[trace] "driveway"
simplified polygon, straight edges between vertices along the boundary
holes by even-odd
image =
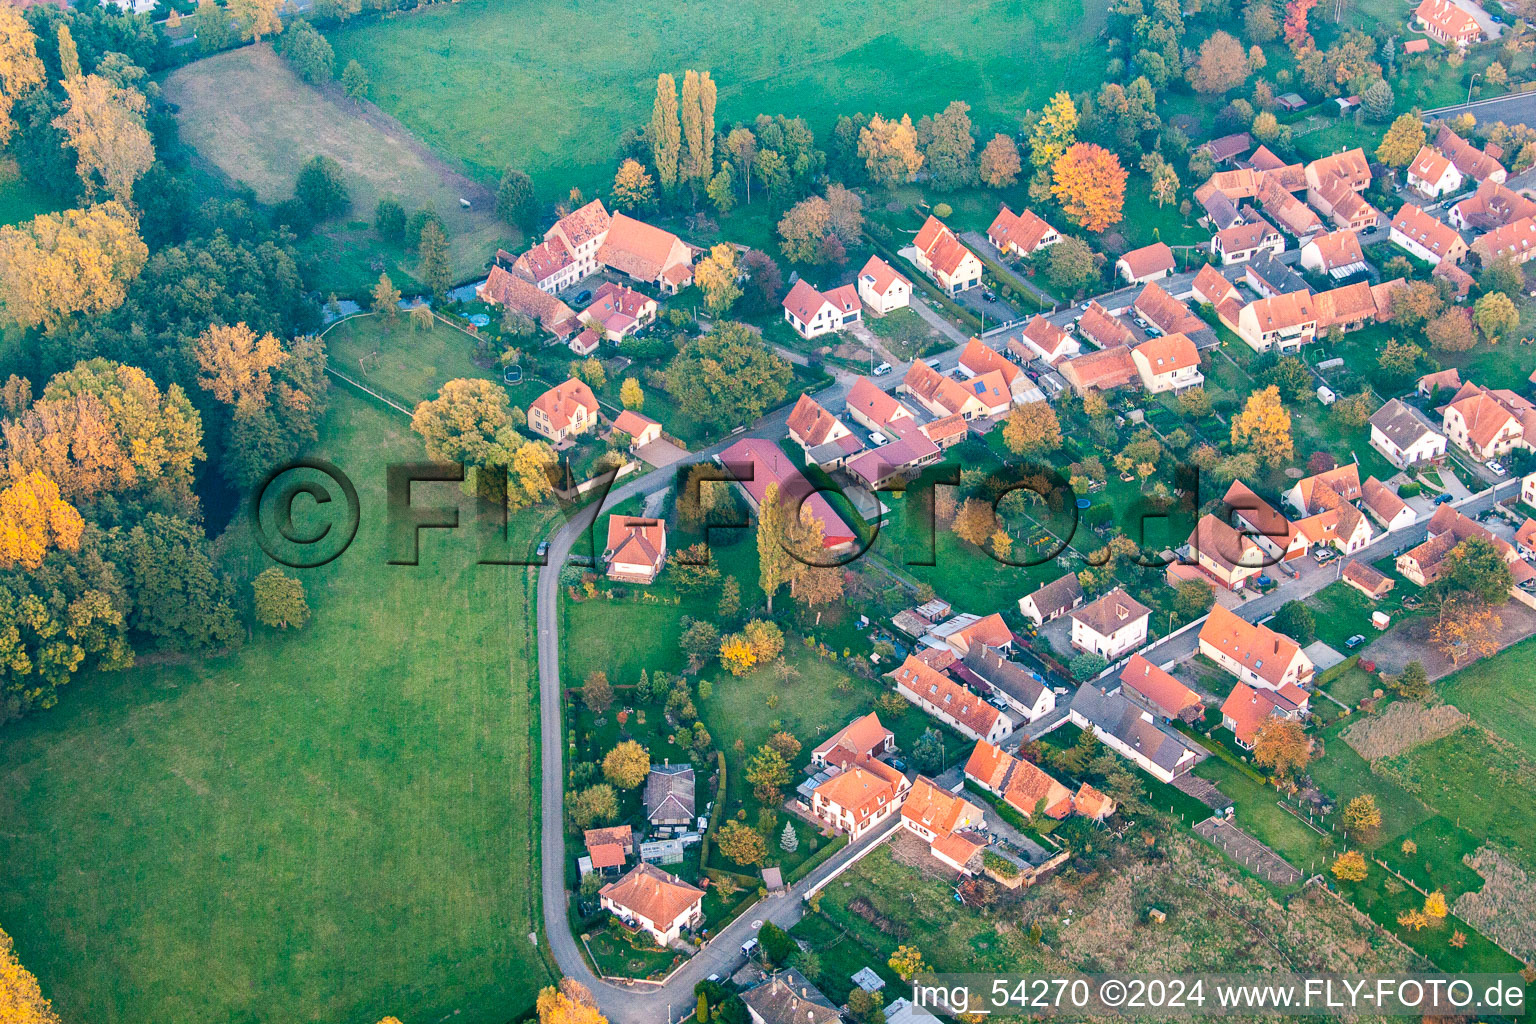
[[[960,237],[1002,269],[1003,275],[1015,289],[1033,295],[1041,302],[1054,308],[1060,304],[1060,300],[1015,270],[1010,264],[1010,258],[1000,253],[982,233],[974,231],[962,233]]]

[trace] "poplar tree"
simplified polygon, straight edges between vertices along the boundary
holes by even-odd
[[[681,131],[675,82],[670,74],[662,73],[657,76],[656,96],[648,132],[653,158],[663,190],[669,194],[675,192],[679,179],[679,163],[681,144]]]

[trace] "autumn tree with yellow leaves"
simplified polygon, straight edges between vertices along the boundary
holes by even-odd
[[[1234,446],[1247,449],[1271,466],[1278,467],[1291,461],[1294,455],[1294,444],[1291,432],[1291,415],[1282,404],[1277,386],[1272,385],[1250,394],[1242,411],[1234,416],[1231,423],[1231,441]]]
[[[909,115],[903,115],[900,120],[889,120],[877,114],[872,117],[868,125],[860,130],[857,153],[864,160],[871,182],[878,186],[889,186],[911,182],[923,165],[923,157],[918,147],[917,133]]]
[[[89,208],[39,215],[23,225],[0,227],[0,319],[23,328],[41,327],[52,334],[79,315],[105,313],[124,303],[129,285],[140,274],[149,252],[139,235],[137,220],[122,203],[111,201]]]
[[[287,0],[227,0],[227,11],[241,28],[241,37],[259,43],[265,35],[279,35],[283,30],[283,24],[279,13]]]
[[[76,151],[78,174],[88,197],[103,188],[119,202],[131,205],[134,185],[153,164],[155,157],[152,140],[145,122],[147,103],[144,96],[135,89],[123,87],[99,75],[81,75],[66,79],[63,84],[67,95],[66,110],[52,123],[64,133],[67,145]]]
[[[757,663],[757,655],[751,642],[740,633],[731,633],[722,638],[719,650],[719,656],[723,666],[734,676],[744,676],[753,669]]]
[[[233,326],[213,325],[196,338],[195,353],[202,372],[197,383],[222,403],[236,408],[237,412],[254,410],[266,404],[272,385],[271,371],[282,363],[284,354],[281,343],[271,332],[259,337],[243,322]]]
[[[38,568],[49,549],[78,550],[84,527],[83,519],[75,508],[62,498],[57,484],[40,471],[20,472],[17,466],[12,471],[13,482],[0,491],[0,568]]]
[[[695,265],[695,281],[704,294],[705,304],[711,313],[717,316],[724,313],[743,293],[738,281],[739,275],[735,250],[730,244],[722,243],[712,247],[709,254]]]
[[[13,940],[0,929],[0,1020],[8,1024],[59,1024],[59,1019],[42,993],[37,980],[15,957]]]
[[[1064,212],[1087,230],[1101,232],[1122,219],[1127,175],[1117,156],[1103,147],[1089,143],[1078,143],[1069,147],[1052,165],[1052,193],[1059,201]]]
[[[45,83],[45,68],[36,54],[36,38],[30,26],[22,16],[21,8],[12,4],[0,5],[0,148],[7,144],[16,127],[12,112],[16,101],[29,91]]]
[[[540,991],[536,1004],[539,1024],[607,1024],[606,1018],[601,1014],[591,993],[584,985],[572,979],[564,978],[555,986],[546,987]]]

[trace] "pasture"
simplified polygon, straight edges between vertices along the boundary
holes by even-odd
[[[852,0],[805,5],[780,0],[747,6],[725,0],[700,0],[683,5],[632,5],[613,0],[543,4],[536,19],[523,4],[469,0],[345,28],[330,35],[339,66],[355,58],[369,71],[375,102],[434,147],[463,161],[483,180],[493,181],[508,164],[525,169],[551,200],[576,185],[588,192],[611,181],[619,133],[648,121],[657,71],[668,70],[680,81],[686,68],[711,69],[719,87],[717,126],[777,112],[807,118],[823,142],[839,113],[932,114],[956,98],[967,101],[984,140],[994,131],[1018,131],[1020,115],[1060,88],[1075,92],[1098,85],[1105,57],[1093,44],[1108,7],[1100,0],[1001,0],[971,5],[939,5],[903,0],[881,6],[878,16]]]
[[[361,528],[351,549],[323,569],[299,570],[314,616],[301,632],[278,633],[259,626],[241,651],[186,659],[150,659],[128,672],[77,679],[56,708],[7,728],[0,750],[0,918],[64,1019],[128,1022],[372,1021],[391,1013],[405,1020],[501,1024],[527,1010],[548,975],[528,937],[538,921],[532,718],[535,710],[528,583],[520,570],[474,565],[479,551],[468,535],[425,537],[419,568],[385,564],[385,463],[423,458],[404,417],[335,390],[316,453],[348,471],[360,492]],[[265,567],[242,516],[225,540],[234,559]]]
[[[378,110],[346,99],[333,87],[320,91],[302,81],[268,44],[227,51],[175,70],[164,81],[165,98],[178,106],[181,138],[228,180],[248,184],[261,202],[271,204],[290,198],[301,165],[318,154],[338,161],[352,194],[351,221],[343,219],[321,226],[321,235],[336,244],[322,263],[320,287],[353,292],[378,277],[368,264],[415,266],[415,257],[377,238],[370,228],[378,199],[393,197],[409,212],[431,208],[446,224],[456,280],[466,280],[481,270],[498,245],[513,245],[517,232],[495,218],[493,192],[454,171]],[[473,209],[462,209],[460,198],[471,199]]]
[[[1495,656],[1478,661],[1449,677],[1439,687],[1442,698],[1467,713],[1482,726],[1495,732],[1516,746],[1529,758],[1536,759],[1536,676],[1532,670],[1536,652],[1536,640],[1528,640],[1509,648]]]

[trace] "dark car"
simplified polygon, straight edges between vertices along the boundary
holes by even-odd
[[[592,296],[592,291],[588,289],[578,293],[574,300],[574,305],[583,305],[589,302]]]

